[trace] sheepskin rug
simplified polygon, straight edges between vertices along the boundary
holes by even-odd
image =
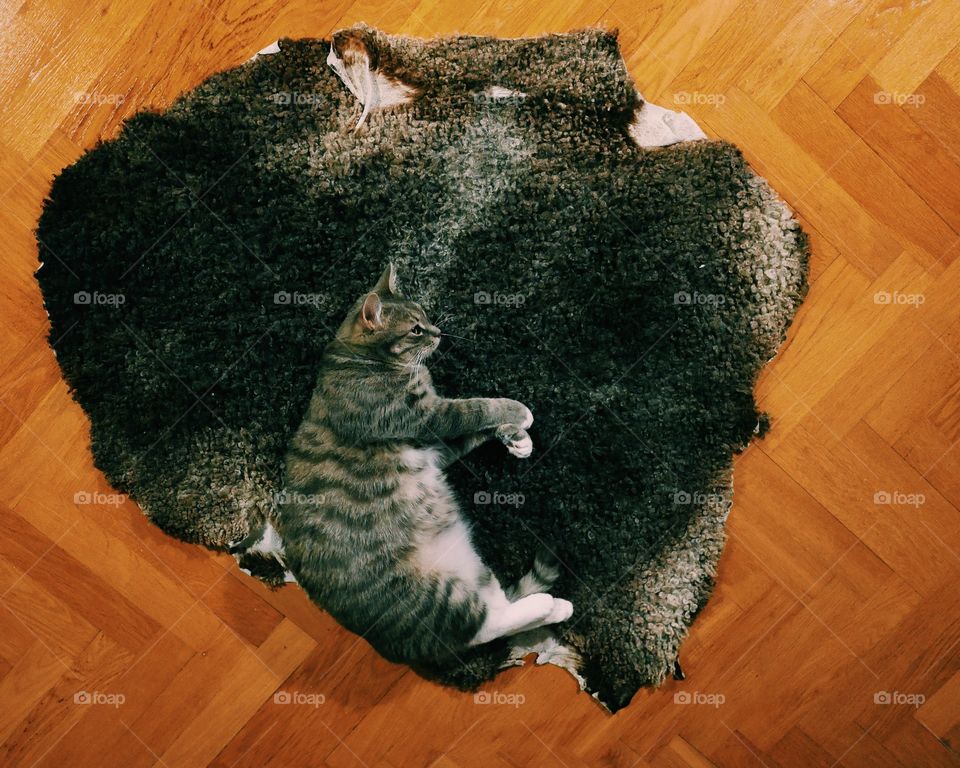
[[[526,402],[535,413],[533,456],[521,462],[491,443],[449,470],[482,555],[506,584],[528,569],[538,545],[551,547],[564,566],[554,593],[573,601],[576,615],[557,630],[557,642],[539,640],[540,661],[563,663],[610,710],[625,706],[642,685],[658,684],[671,672],[689,625],[710,596],[732,497],[731,458],[763,429],[752,391],[759,369],[772,358],[806,289],[807,240],[791,213],[730,143],[705,140],[642,147],[641,136],[690,128],[681,114],[647,112],[621,57],[615,35],[598,30],[517,40],[464,37],[429,41],[394,37],[361,25],[326,40],[281,40],[277,52],[214,76],[161,113],[144,112],[129,120],[118,137],[91,150],[55,180],[39,224],[40,280],[59,364],[92,425],[92,448],[98,468],[170,536],[222,550],[275,512],[286,444],[304,414],[320,356],[350,304],[373,284],[388,260],[396,264],[402,291],[418,299],[453,338],[430,362],[439,391],[452,396],[507,396]],[[450,668],[419,671],[469,690],[523,654],[503,642],[476,649]]]

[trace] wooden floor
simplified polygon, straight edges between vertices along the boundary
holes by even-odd
[[[0,764],[7,766],[444,766],[938,766],[960,764],[960,143],[960,3],[955,0],[684,0],[674,3],[633,0],[279,2],[231,0],[1,0],[0,5],[0,292],[0,691]],[[37,256],[31,232],[52,176],[139,108],[161,106],[208,75],[239,63],[280,36],[324,36],[360,19],[394,32],[429,36],[457,31],[515,36],[601,24],[618,28],[629,67],[647,99],[691,112],[709,134],[733,140],[797,211],[813,238],[812,288],[781,355],[762,375],[758,393],[775,421],[772,433],[737,460],[735,504],[715,595],[682,649],[687,681],[640,692],[631,706],[610,718],[556,668],[511,669],[487,687],[493,704],[437,687],[377,657],[290,587],[272,594],[236,570],[232,560],[169,539],[148,524],[132,502],[116,503],[90,459],[87,420],[70,398],[45,339],[47,323],[32,274]]]

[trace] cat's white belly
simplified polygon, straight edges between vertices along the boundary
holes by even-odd
[[[482,562],[473,545],[467,525],[462,520],[458,520],[438,533],[421,537],[413,558],[414,566],[423,573],[435,573],[457,578],[470,585],[476,585],[485,569]]]
[[[472,543],[468,526],[461,517],[454,498],[437,463],[437,452],[431,448],[406,448],[400,458],[409,471],[402,476],[400,493],[416,508],[413,518],[417,528],[415,550],[411,558],[411,565],[423,574],[433,573],[446,578],[455,578],[472,587],[477,585],[486,570]]]

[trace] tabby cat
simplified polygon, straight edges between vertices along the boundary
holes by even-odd
[[[470,530],[442,473],[446,466],[490,438],[498,439],[515,457],[524,458],[532,453],[532,441],[526,430],[534,420],[529,409],[516,400],[498,398],[449,399],[436,394],[424,361],[439,346],[441,330],[430,323],[420,305],[398,293],[393,265],[389,265],[373,289],[358,300],[327,347],[306,417],[294,436],[286,460],[285,500],[276,519],[286,565],[311,598],[349,629],[365,637],[386,659],[401,662],[435,661],[454,657],[459,650],[570,618],[573,604],[545,593],[558,574],[555,566],[538,556],[533,569],[506,592],[472,545]]]

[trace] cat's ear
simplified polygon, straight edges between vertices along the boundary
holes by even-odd
[[[361,325],[366,329],[373,330],[382,327],[382,303],[377,293],[371,293],[366,296],[359,315]]]
[[[393,264],[389,263],[377,283],[371,291],[381,296],[401,296],[396,285],[396,271]]]

